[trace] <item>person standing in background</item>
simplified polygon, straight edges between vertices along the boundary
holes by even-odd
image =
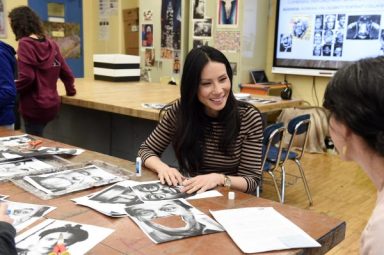
[[[16,66],[15,51],[11,46],[1,41],[0,42],[0,64],[1,68],[0,75],[0,128],[14,129],[15,117],[14,110],[16,99],[16,89],[14,79],[14,75]]]
[[[25,132],[32,135],[43,136],[43,132],[46,125],[56,117],[60,107],[60,99],[57,89],[57,80],[60,78],[64,84],[67,96],[73,96],[77,93],[74,84],[74,76],[61,54],[58,46],[54,41],[45,36],[40,18],[28,6],[21,6],[13,9],[9,14],[10,24],[13,31],[19,44],[17,52],[19,77],[16,81],[16,87],[20,97],[20,112],[24,121]]]

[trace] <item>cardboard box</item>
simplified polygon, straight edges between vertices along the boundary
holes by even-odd
[[[139,55],[139,48],[137,47],[133,47],[135,48],[125,48],[125,53],[129,55]]]
[[[140,9],[136,8],[133,8],[131,9],[124,9],[123,12],[123,18],[124,22],[126,20],[138,20],[139,18],[138,10]]]
[[[94,76],[94,80],[119,81],[140,81],[140,58],[139,56],[120,54],[93,54]]]
[[[138,32],[125,32],[124,37],[125,43],[125,47],[128,48],[134,48],[139,47],[139,39]]]

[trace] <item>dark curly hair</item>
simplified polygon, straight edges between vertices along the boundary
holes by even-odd
[[[384,56],[362,59],[337,71],[335,75],[329,82],[325,92],[323,106],[330,111],[330,114],[337,120],[342,122],[357,134],[362,137],[367,145],[384,157],[384,91],[383,87],[384,83]]]
[[[11,10],[8,16],[10,19],[10,24],[17,41],[24,37],[31,36],[29,35],[34,34],[40,38],[44,38],[45,36],[44,31],[41,20],[37,14],[31,9],[27,6],[20,6]]]

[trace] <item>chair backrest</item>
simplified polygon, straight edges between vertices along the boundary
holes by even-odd
[[[310,130],[311,122],[310,114],[303,114],[305,115],[300,115],[291,119],[288,124],[287,129],[288,132],[291,136],[288,146],[287,150],[291,152],[296,137],[299,135],[304,135],[304,139],[301,139],[301,143],[299,144],[295,143],[295,147],[297,147],[300,151],[300,152],[297,157],[297,159],[301,159],[301,158],[304,153],[305,148],[308,140],[309,130]]]
[[[262,169],[264,169],[266,163],[271,164],[271,168],[268,170],[273,171],[279,167],[280,157],[281,157],[281,153],[283,146],[283,140],[285,129],[283,122],[279,123],[272,124],[266,127],[263,133],[264,136],[263,141],[263,160]],[[275,158],[270,158],[271,155],[270,150],[273,147],[278,148],[278,152],[279,153],[275,154]],[[267,158],[269,159],[267,162]]]

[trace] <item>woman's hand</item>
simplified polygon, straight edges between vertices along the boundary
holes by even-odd
[[[190,194],[195,193],[193,192],[201,193],[214,188],[218,186],[218,185],[222,185],[224,181],[224,177],[223,174],[211,173],[212,174],[201,175],[188,179],[184,180],[183,185],[184,186],[181,191]]]
[[[172,186],[182,185],[183,181],[185,178],[176,168],[168,167],[165,168],[157,169],[158,176],[162,184],[166,184]]]

